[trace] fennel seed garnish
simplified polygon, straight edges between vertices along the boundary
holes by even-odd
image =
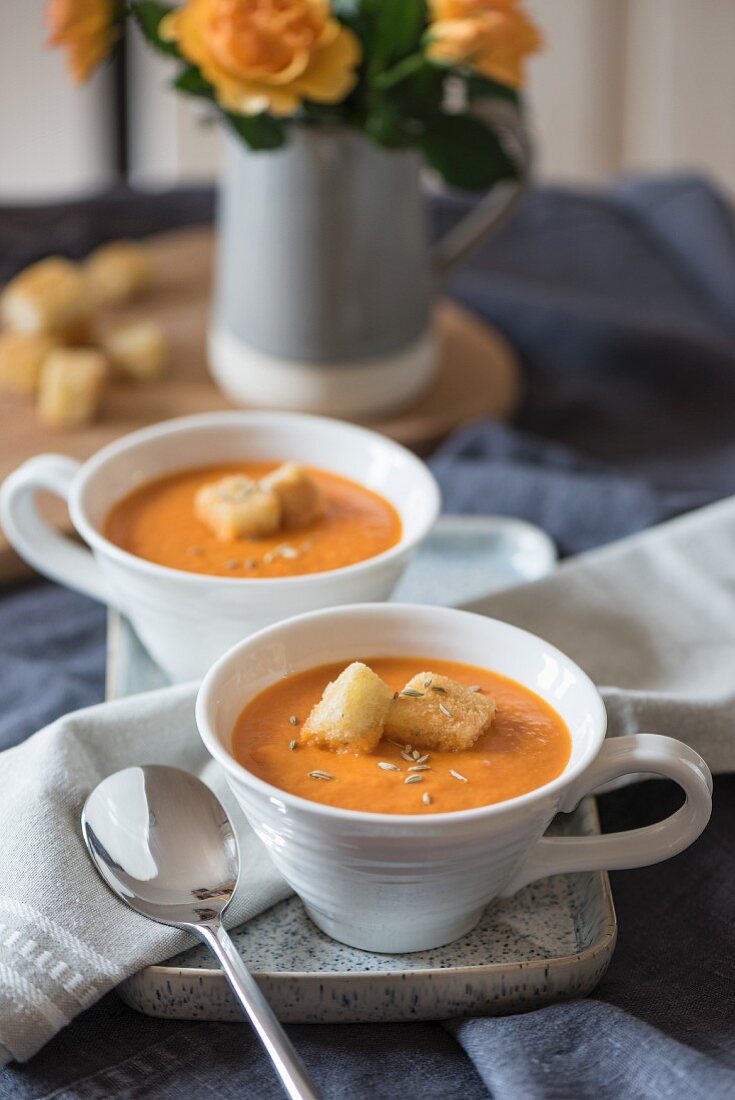
[[[413,750],[411,755],[414,760],[418,762],[421,757],[421,753],[417,750]]]
[[[415,774],[413,775],[409,775],[404,781],[405,784],[411,784],[419,782],[423,782],[423,776]]]
[[[389,762],[380,761],[377,766],[382,769],[388,771],[395,771],[399,772],[400,768],[396,765]]]
[[[295,726],[299,724],[299,720],[297,716],[295,715],[291,715],[288,720],[289,720],[290,725]]]
[[[289,746],[288,746],[291,751],[296,750],[297,746],[297,742],[296,740],[292,740],[290,741],[289,742]]]
[[[328,772],[319,770],[315,770],[308,773],[311,778],[322,780],[333,780],[334,776]]]
[[[450,768],[450,775],[456,779],[460,781],[467,782],[467,778],[460,773]]]
[[[414,698],[420,698],[424,696],[424,693],[415,689],[411,688],[405,688],[399,693],[403,696]]]
[[[416,763],[418,764],[426,764],[429,758],[429,752],[417,758]]]
[[[414,759],[411,754],[403,751],[401,753],[402,760],[403,759],[409,763],[413,763]]]
[[[431,805],[432,799],[428,792],[424,792],[422,796],[422,801],[424,805]]]
[[[450,718],[452,717],[452,713],[443,703],[439,703],[439,708],[446,717]]]
[[[408,772],[419,772],[427,770],[431,770],[430,766],[423,764],[416,764],[408,768]]]
[[[294,547],[287,544],[280,544],[265,554],[263,560],[268,565],[277,558],[282,557],[288,559],[294,559],[299,557],[300,551]]]
[[[480,685],[475,684],[470,686],[469,686],[467,690],[474,693],[480,692],[482,689]]]
[[[427,677],[424,681],[423,686],[424,688],[428,688],[432,683],[432,677]]]

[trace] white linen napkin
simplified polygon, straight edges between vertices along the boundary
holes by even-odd
[[[735,771],[735,497],[731,498],[566,562],[547,578],[479,600],[467,608],[513,623],[545,638],[575,660],[600,687],[607,708],[610,736],[643,731],[666,734],[687,742],[703,756],[713,773]]]
[[[191,936],[140,917],[117,899],[102,881],[87,855],[80,829],[80,811],[89,792],[105,776],[130,764],[171,763],[197,774],[217,793],[237,827],[243,865],[248,871],[226,915],[229,926],[242,923],[291,893],[246,822],[225,783],[224,773],[208,755],[196,731],[193,712],[197,685],[181,685],[71,713],[0,756],[0,1045],[15,1060],[27,1060],[75,1016],[125,978],[149,964],[171,956],[194,942]]]
[[[219,768],[208,759],[193,725],[194,686],[184,685],[101,705],[67,716],[0,756],[0,1042],[8,1057],[27,1060],[74,1016],[131,973],[182,950],[190,940],[185,934],[152,923],[128,909],[103,885],[86,854],[80,831],[80,812],[88,792],[105,775],[133,763],[174,763],[200,775],[221,797],[236,824],[247,874],[231,908],[230,924],[241,923],[286,896],[289,892],[231,798]],[[563,565],[552,577],[483,599],[472,608],[523,626],[564,649],[603,686],[612,735],[645,730],[678,736],[700,751],[714,772],[735,769],[735,498]]]

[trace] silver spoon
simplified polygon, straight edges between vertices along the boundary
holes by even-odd
[[[296,1051],[222,925],[221,918],[234,893],[240,869],[238,845],[231,822],[216,796],[194,775],[173,767],[154,765],[129,767],[106,778],[89,794],[82,812],[82,832],[93,862],[104,880],[131,908],[155,921],[194,932],[210,947],[276,1069],[292,1100],[319,1100],[319,1095]]]

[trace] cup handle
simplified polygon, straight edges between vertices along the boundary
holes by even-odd
[[[34,457],[23,464],[7,477],[0,488],[0,521],[10,543],[19,554],[39,572],[58,582],[77,590],[101,602],[112,603],[106,583],[91,552],[69,537],[58,532],[40,516],[36,503],[36,496],[39,490],[48,490],[67,501],[72,483],[82,464],[67,456],[48,454]]]
[[[572,811],[582,798],[609,781],[627,774],[649,773],[672,779],[682,787],[686,796],[685,804],[671,816],[653,825],[610,834],[585,837],[541,837],[500,896],[508,897],[529,883],[554,874],[581,871],[627,869],[650,865],[672,857],[688,847],[701,833],[709,820],[712,804],[712,778],[708,767],[700,755],[680,741],[661,735],[643,733],[614,738],[605,742],[596,760],[568,789],[559,808],[564,812]]]
[[[487,238],[505,225],[510,219],[528,187],[530,177],[531,149],[529,137],[520,112],[513,106],[502,101],[496,101],[485,105],[483,115],[492,122],[501,142],[518,169],[518,178],[514,180],[502,180],[492,186],[488,192],[457,225],[452,228],[433,248],[432,259],[434,273],[440,283],[450,276],[456,267],[467,259]]]

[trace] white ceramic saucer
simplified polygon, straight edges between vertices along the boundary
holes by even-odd
[[[457,606],[479,599],[496,591],[541,578],[551,572],[557,560],[557,552],[553,541],[541,528],[521,520],[498,516],[475,516],[443,515],[421,547],[391,597],[395,601]]]

